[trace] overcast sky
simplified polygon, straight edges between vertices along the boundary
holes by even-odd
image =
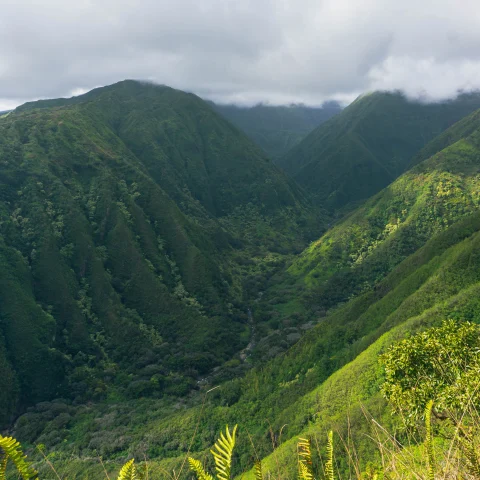
[[[44,0],[0,0],[0,110],[13,107],[28,100],[72,95],[127,78],[150,80],[193,92],[217,101],[250,104],[262,101],[277,104],[300,102],[317,105],[330,98],[346,102],[363,92],[378,89],[401,89],[410,96],[436,100],[455,96],[457,90],[480,89],[480,7],[477,0]]]

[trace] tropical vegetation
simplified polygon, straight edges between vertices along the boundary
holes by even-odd
[[[354,175],[355,150],[344,165],[336,161],[322,171],[335,189],[336,178],[344,179],[348,200],[331,202],[322,188],[305,190],[273,164],[260,148],[197,96],[162,87],[127,80],[78,97],[29,103],[0,118],[0,423],[6,430],[1,445],[9,473],[29,466],[15,438],[21,442],[40,478],[68,478],[98,478],[120,474],[121,478],[183,478],[191,467],[200,480],[241,478],[397,478],[478,477],[478,392],[480,301],[480,118],[474,94],[443,105],[411,105],[397,94],[375,94],[361,99],[318,128],[332,130],[352,121],[374,147],[376,121],[390,110],[394,118],[382,125],[394,130],[383,158],[396,163],[392,152],[401,151],[401,166],[378,183],[375,176],[356,177],[362,196],[347,187]],[[309,146],[306,138],[292,152]],[[338,178],[328,169],[334,164],[338,167]],[[424,126],[421,142],[417,136],[419,125]]]

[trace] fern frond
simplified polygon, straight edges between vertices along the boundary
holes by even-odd
[[[301,480],[313,480],[312,464],[311,451],[311,443],[309,439],[299,438],[298,445],[298,452],[299,458],[298,462],[299,472],[299,476]]]
[[[299,476],[300,480],[314,480],[313,475],[311,471],[303,461],[299,461]]]
[[[225,435],[221,433],[219,438],[212,449],[210,451],[214,457],[218,480],[230,480],[231,460],[233,451],[235,444],[235,437],[238,424],[234,427],[231,434],[227,424]]]
[[[425,411],[425,423],[426,431],[425,442],[427,462],[427,476],[428,480],[434,480],[434,463],[435,465],[433,446],[433,437],[431,425],[431,417],[433,406],[433,402],[431,399],[427,404]]]
[[[191,470],[196,473],[197,477],[198,480],[214,480],[212,476],[206,472],[205,471],[201,462],[189,456],[188,460],[190,467]]]
[[[117,480],[138,480],[138,477],[136,467],[134,461],[134,459],[131,459],[131,460],[124,464],[119,473]]]
[[[256,461],[255,464],[255,468],[254,472],[255,476],[255,480],[263,480],[262,464],[261,461]]]
[[[26,457],[22,451],[20,443],[12,437],[4,437],[0,435],[0,448],[3,452],[0,469],[0,479],[4,479],[8,458],[12,461],[22,478],[26,480],[37,478],[38,474],[28,462]]]
[[[8,459],[7,455],[3,454],[0,459],[0,480],[5,480],[6,478],[6,471],[8,460]]]
[[[325,465],[325,473],[327,480],[334,480],[334,467],[333,460],[334,450],[333,435],[333,431],[329,431],[328,435],[327,446],[327,459]]]
[[[299,438],[298,445],[298,451],[299,455],[304,462],[309,465],[313,464],[312,463],[311,454],[311,443],[309,439]]]

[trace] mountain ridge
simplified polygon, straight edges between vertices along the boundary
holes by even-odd
[[[248,343],[249,330],[243,295],[249,266],[245,259],[274,255],[273,269],[284,253],[302,247],[299,229],[308,235],[307,199],[299,188],[268,160],[262,151],[196,96],[172,89],[127,81],[66,101],[42,101],[22,107],[0,119],[1,237],[4,244],[1,261],[6,274],[0,295],[7,299],[9,291],[18,291],[25,301],[0,306],[0,354],[5,376],[2,423],[12,415],[12,403],[24,409],[28,404],[64,395],[79,399],[105,397],[109,377],[127,395],[168,391],[176,395],[193,389],[197,376],[230,358]]]
[[[317,201],[333,210],[342,209],[353,203],[365,200],[389,184],[409,167],[415,154],[431,140],[457,121],[480,108],[480,94],[476,93],[460,95],[457,99],[441,103],[431,104],[424,104],[408,101],[401,93],[375,92],[358,98],[338,115],[327,121],[312,132],[299,144],[279,160],[278,164],[304,187],[316,195]]]

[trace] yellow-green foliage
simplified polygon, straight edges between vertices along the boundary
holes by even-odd
[[[198,480],[213,480],[213,477],[208,473],[204,470],[203,466],[200,461],[195,459],[189,456],[188,460],[190,467],[191,470],[196,473]]]
[[[443,322],[441,326],[431,328],[419,334],[393,345],[380,358],[385,368],[386,380],[382,387],[382,392],[397,412],[405,411],[407,419],[414,421],[423,415],[431,415],[431,406],[429,402],[435,401],[435,409],[457,423],[469,405],[480,406],[480,395],[478,389],[478,381],[480,369],[480,330],[477,324],[469,322],[459,322],[450,320]]]
[[[310,439],[299,438],[298,445],[298,458],[299,478],[302,480],[313,480],[312,462],[311,453],[311,444]]]
[[[334,461],[333,457],[334,451],[333,436],[333,432],[329,431],[328,435],[327,448],[327,459],[325,465],[325,475],[327,479],[328,480],[334,480],[334,472],[333,461]]]
[[[298,454],[298,474],[300,480],[315,480],[312,458],[311,447],[311,439],[299,438],[297,446]],[[334,454],[333,433],[330,429],[327,436],[326,459],[324,469],[324,475],[326,480],[334,480]]]
[[[433,438],[431,421],[431,417],[433,405],[433,401],[431,399],[427,404],[425,411],[425,427],[426,429],[425,444],[427,456],[427,468],[428,480],[434,480],[435,477],[434,472],[434,467],[435,463],[433,445]]]
[[[25,456],[18,441],[11,437],[4,437],[0,434],[0,449],[1,453],[0,460],[0,480],[4,480],[6,477],[6,472],[8,461],[11,461],[14,465],[19,474],[25,480],[33,479],[37,477],[37,471],[30,465]]]
[[[235,446],[237,426],[236,424],[231,433],[227,424],[225,431],[225,434],[221,433],[219,438],[210,451],[214,458],[217,477],[218,480],[230,480],[230,476],[233,450]],[[200,462],[190,457],[188,458],[191,470],[197,474],[199,480],[213,480],[212,476],[205,472]]]
[[[126,463],[121,469],[118,476],[117,480],[137,480],[138,478],[137,472],[134,459],[132,459]]]
[[[210,452],[211,452],[214,457],[217,473],[218,480],[230,480],[231,463],[233,451],[235,444],[235,439],[237,426],[236,424],[231,434],[230,432],[227,424],[225,436],[222,432],[219,438]]]
[[[255,480],[263,480],[262,462],[259,460],[255,462],[255,470],[254,468],[255,474]]]

